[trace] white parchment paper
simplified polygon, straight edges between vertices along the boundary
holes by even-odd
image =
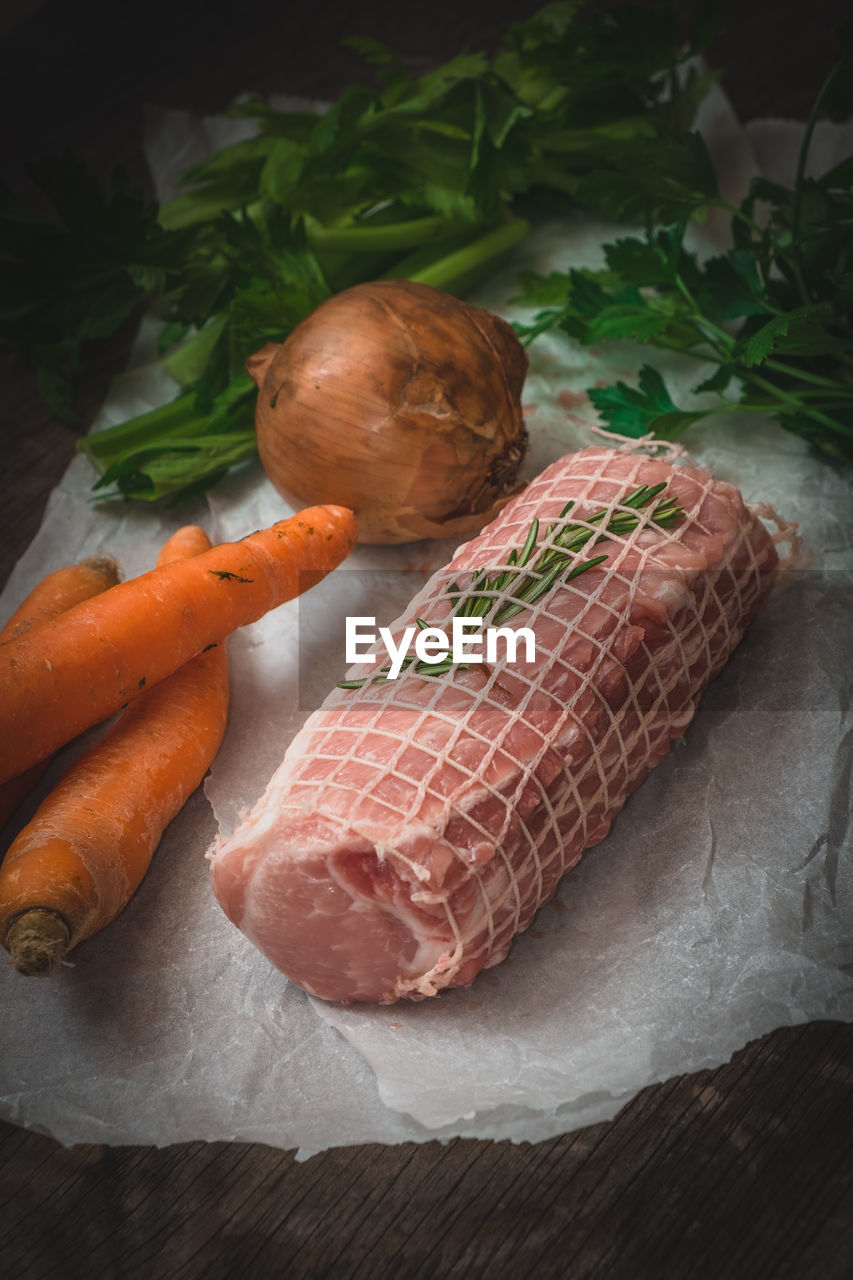
[[[121,916],[52,981],[26,980],[0,964],[4,1033],[0,1050],[0,1116],[63,1141],[158,1144],[197,1139],[243,1139],[299,1150],[302,1157],[335,1145],[471,1136],[537,1141],[611,1116],[646,1084],[720,1062],[749,1040],[778,1027],[820,1018],[853,1019],[853,861],[850,832],[853,509],[850,474],[812,458],[804,444],[770,424],[732,415],[691,430],[684,440],[696,458],[801,525],[812,565],[789,576],[709,692],[686,736],[631,799],[606,842],[587,854],[502,965],[465,990],[415,1005],[345,1008],[312,1000],[277,973],[225,918],[210,894],[205,849],[261,792],[294,732],[343,671],[343,619],[350,612],[390,620],[455,544],[421,543],[403,548],[359,548],[334,578],[231,638],[232,708],[227,738],[205,786],[170,827],[141,889]],[[150,567],[164,538],[180,522],[201,521],[215,539],[232,539],[289,514],[255,463],[234,473],[204,501],[177,514],[89,501],[90,465],[80,458],[51,496],[43,528],[13,573],[1,603],[5,617],[45,571],[98,551],[118,555],[126,577]],[[524,398],[531,438],[527,475],[589,440],[594,418],[582,388],[615,376],[631,379],[648,353],[624,343],[596,353],[552,336],[534,344]],[[602,264],[601,246],[617,229],[584,222],[541,225],[515,258],[474,300],[514,319],[518,269]],[[151,115],[149,156],[161,195],[171,194],[175,174],[205,150],[239,135],[247,124],[158,112]],[[96,428],[160,403],[174,390],[153,361],[153,325],[144,325],[130,370],[115,383]],[[756,166],[749,140],[716,90],[705,108],[704,127],[730,195],[738,199]],[[702,378],[693,363],[654,355],[680,400]],[[790,144],[775,125],[761,141],[764,171],[789,162]],[[73,758],[102,731],[93,730],[60,754],[20,821]],[[696,247],[710,252],[724,231],[718,222],[699,235]],[[850,141],[830,139],[829,156]]]

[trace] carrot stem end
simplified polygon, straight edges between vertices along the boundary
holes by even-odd
[[[70,943],[70,931],[64,919],[55,911],[42,908],[33,908],[24,912],[14,920],[8,930],[5,943],[16,971],[26,976],[44,977],[50,975],[57,968],[69,949]]]

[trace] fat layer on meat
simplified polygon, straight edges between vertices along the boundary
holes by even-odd
[[[346,1002],[418,999],[471,983],[481,970],[497,964],[583,851],[603,839],[628,796],[691,721],[700,693],[722,667],[771,588],[778,560],[771,536],[735,488],[700,469],[596,446],[555,462],[427,583],[392,629],[397,637],[420,617],[449,631],[455,596],[476,569],[500,571],[523,545],[534,516],[544,537],[571,498],[573,523],[607,509],[598,532],[634,488],[664,482],[685,513],[673,527],[662,530],[646,513],[634,531],[589,544],[579,556],[608,555],[602,566],[555,586],[506,625],[534,629],[536,659],[494,662],[427,676],[406,669],[396,680],[376,681],[376,665],[353,668],[350,675],[368,677],[360,690],[335,688],[294,739],[262,797],[240,827],[211,855],[214,892],[230,919],[287,975],[313,995]]]

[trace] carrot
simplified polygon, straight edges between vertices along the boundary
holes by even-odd
[[[105,590],[118,582],[118,569],[114,560],[103,556],[84,560],[72,565],[63,567],[49,574],[38,583],[0,630],[0,643],[19,638],[38,626],[62,613],[71,607]],[[1,829],[43,775],[48,763],[46,759],[22,774],[0,785],[0,827]]]
[[[116,586],[6,646],[0,646],[0,782],[23,771],[92,724],[98,723],[212,644],[316,583],[346,556],[356,540],[355,517],[345,507],[313,507],[237,543],[224,544],[191,558],[165,565]]]
[[[0,642],[7,642],[27,634],[32,628],[56,617],[70,608],[116,584],[119,580],[116,562],[110,557],[91,557],[52,572],[40,581],[6,622],[0,631]]]
[[[100,741],[74,764],[12,844],[0,869],[0,937],[20,973],[35,976],[49,975],[72,948],[107,925],[129,901],[144,876],[164,830],[202,780],[222,740],[227,717],[228,682],[225,644],[216,644],[139,697]],[[211,543],[202,529],[188,525],[165,544],[157,564],[169,564],[177,556],[193,556],[209,550]]]

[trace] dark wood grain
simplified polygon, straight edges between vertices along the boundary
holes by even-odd
[[[235,1280],[259,1276],[412,1277],[501,1275],[511,1266],[520,1274],[583,1277],[731,1277],[841,1280],[853,1274],[853,1173],[853,1035],[848,1025],[822,1023],[779,1031],[737,1054],[729,1064],[644,1090],[611,1122],[538,1144],[454,1142],[334,1149],[297,1164],[292,1154],[257,1145],[194,1142],[161,1149],[98,1146],[61,1148],[51,1140],[4,1126],[0,1135],[0,1252],[9,1273],[39,1280],[97,1274],[124,1280],[157,1276]]]
[[[535,1145],[468,1141],[336,1149],[297,1164],[292,1154],[259,1145],[188,1143],[160,1149],[59,1145],[47,1137],[0,1124],[0,1254],[4,1272],[21,1280],[174,1277],[404,1277],[520,1275],[733,1280],[841,1280],[853,1274],[853,1026],[819,1023],[779,1030],[739,1052],[729,1064],[644,1090],[614,1121]],[[426,67],[460,48],[492,43],[506,21],[534,11],[538,4],[511,0],[403,5],[400,0],[295,6],[262,0],[154,3],[128,11],[86,0],[19,3],[1,27],[4,178],[21,181],[27,158],[68,146],[84,153],[100,173],[118,162],[145,183],[141,141],[145,102],[214,112],[247,87],[329,97],[363,72],[354,54],[339,44],[346,34],[371,34],[397,47],[412,68]],[[722,27],[709,52],[741,117],[770,114],[803,118],[834,51],[833,30],[848,8],[837,0],[780,3],[724,4]],[[0,389],[0,583],[31,540],[47,499],[128,352],[133,325],[94,355],[79,392],[80,428],[56,422],[42,407],[30,372],[14,359],[3,362]]]

